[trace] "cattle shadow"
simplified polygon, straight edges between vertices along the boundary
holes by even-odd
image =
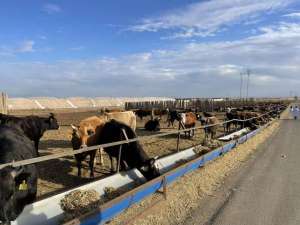
[[[48,197],[61,192],[70,188],[84,184],[94,179],[87,177],[77,177],[77,170],[74,169],[76,166],[75,160],[73,161],[63,158],[61,159],[55,159],[39,163],[38,166],[39,179],[41,179],[41,185],[39,185],[41,193],[41,198]],[[59,188],[56,187],[59,186]]]
[[[72,148],[71,141],[69,140],[61,140],[49,139],[47,140],[41,140],[39,146],[40,149],[46,149],[44,150],[59,148]]]
[[[176,139],[178,138],[178,134],[176,133],[172,133],[174,134],[170,134],[165,136],[161,136],[160,138],[165,139]],[[180,135],[180,139],[188,140],[192,140],[197,137],[194,137],[196,136],[190,137],[188,136],[188,132],[186,136],[183,131]]]
[[[100,166],[97,164],[94,169],[95,177],[91,178],[89,175],[89,167],[87,162],[88,160],[82,162],[82,176],[80,177],[77,176],[77,165],[74,157],[70,156],[59,159],[55,159],[47,161],[42,162],[37,164],[39,173],[40,184],[39,185],[39,200],[49,197],[82,185],[113,175],[115,173],[111,173],[108,162],[106,162],[106,166]],[[50,155],[47,152],[46,155]]]
[[[136,134],[140,137],[145,136],[149,136],[157,134],[160,134],[164,132],[158,131],[148,131],[143,128],[137,128],[136,130]]]

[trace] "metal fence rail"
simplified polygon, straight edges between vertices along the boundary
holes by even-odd
[[[105,148],[129,143],[147,139],[151,138],[167,136],[169,135],[176,134],[180,135],[181,133],[194,130],[205,129],[216,126],[222,125],[233,122],[245,122],[264,117],[269,114],[275,111],[273,110],[256,117],[249,118],[244,120],[234,119],[215,124],[212,125],[200,126],[192,128],[185,129],[167,132],[165,133],[151,135],[143,137],[139,137],[131,139],[115,142],[98,145],[87,147],[77,150],[64,150],[60,153],[56,153],[51,155],[43,156],[19,161],[15,161],[3,164],[0,164],[0,169],[2,169],[8,166],[16,167],[28,165],[46,161],[54,159],[57,159],[82,153],[100,149],[101,148]]]

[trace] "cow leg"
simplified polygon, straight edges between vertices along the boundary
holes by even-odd
[[[206,128],[204,129],[205,135],[205,140],[207,140],[210,132],[209,131],[208,129],[210,128]]]
[[[90,159],[89,163],[90,171],[90,177],[94,178],[92,177],[94,177],[94,163],[96,152],[95,150],[95,152],[90,154]]]
[[[121,160],[120,164],[121,170],[127,170],[129,168],[127,164],[124,160]]]
[[[40,139],[34,141],[34,142],[37,155],[38,157],[39,155],[38,149],[39,147],[39,140]]]
[[[99,157],[100,165],[104,166],[102,165],[104,165],[103,154],[103,148],[100,148],[99,151],[100,155],[99,153]]]
[[[81,171],[82,165],[81,161],[77,160],[78,176],[81,177]]]
[[[98,156],[97,152],[97,150],[94,158],[94,165],[97,165],[97,154]],[[100,161],[99,162],[100,164]]]
[[[111,156],[109,156],[111,164],[111,172],[114,172],[113,159]]]

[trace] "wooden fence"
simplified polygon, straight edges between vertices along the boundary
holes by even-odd
[[[8,112],[8,105],[7,103],[8,97],[6,93],[1,92],[0,95],[1,93],[0,100],[0,113],[2,113],[7,114]]]
[[[274,103],[281,103],[286,102],[286,99],[272,98],[267,99],[260,98],[256,99],[252,98],[247,99],[227,98],[220,99],[212,98],[176,98],[175,101],[167,101],[161,102],[157,101],[149,102],[127,102],[125,105],[125,109],[129,110],[136,109],[154,109],[152,108],[161,109],[167,109],[165,108],[173,109],[199,111],[211,112],[216,111],[225,111],[227,107],[231,107],[238,108],[244,106],[256,106],[261,104]]]

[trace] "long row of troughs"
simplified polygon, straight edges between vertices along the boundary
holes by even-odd
[[[196,150],[197,146],[185,150],[162,158],[158,159],[156,163],[162,175],[148,182],[137,169],[119,173],[105,178],[48,198],[38,201],[26,206],[22,213],[16,220],[12,222],[12,225],[54,225],[59,224],[63,221],[64,213],[60,206],[60,201],[68,194],[75,190],[82,190],[93,189],[97,191],[100,195],[104,195],[104,191],[105,187],[112,187],[116,189],[121,188],[125,186],[131,190],[112,200],[101,205],[96,211],[82,217],[69,222],[68,224],[102,224],[109,220],[129,207],[161,189],[164,185],[168,185],[185,174],[190,172],[202,166],[207,162],[213,160],[231,150],[255,135],[268,124],[250,132],[244,129],[222,138],[225,140],[230,140],[234,138],[235,140],[228,142],[224,145],[204,155],[199,156]],[[137,182],[143,184],[135,188]]]

